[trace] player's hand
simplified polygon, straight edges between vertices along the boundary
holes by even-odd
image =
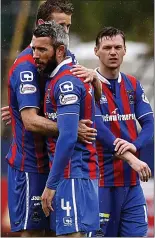
[[[94,79],[94,74],[95,74],[94,70],[86,68],[86,67],[79,65],[73,65],[73,68],[69,71],[71,71],[73,75],[76,75],[74,76],[85,78],[84,83],[92,83]]]
[[[47,217],[49,216],[51,211],[55,211],[54,210],[52,206],[52,201],[56,191],[54,190],[48,189],[50,188],[45,187],[44,191],[41,197],[42,208],[46,217]]]
[[[140,160],[134,156],[134,158],[131,158],[129,162],[129,164],[139,175],[141,181],[146,182],[148,181],[151,176],[151,171],[148,165],[144,162]]]
[[[116,153],[117,151],[117,155],[120,155],[126,152],[126,151],[130,151],[131,153],[135,154],[137,150],[134,144],[131,143],[125,140],[120,138],[116,138],[116,140],[114,141],[115,149]]]
[[[93,122],[89,120],[81,120],[79,121],[78,134],[78,139],[80,142],[92,144],[91,143],[96,140],[97,132],[98,131],[94,128],[90,128],[89,126],[91,126]]]
[[[9,106],[5,106],[7,107],[2,107],[1,110],[1,117],[2,121],[4,121],[6,125],[12,124],[11,123],[11,117],[9,109]]]

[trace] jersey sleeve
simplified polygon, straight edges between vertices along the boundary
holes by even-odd
[[[136,94],[136,98],[135,111],[136,117],[138,120],[146,115],[154,113],[153,112],[151,108],[150,104],[144,91],[144,89],[140,82],[138,80],[137,82]]]
[[[83,85],[81,81],[75,77],[68,75],[69,76],[65,76],[59,80],[54,89],[54,95],[57,106],[57,115],[75,114],[79,115],[80,106],[80,102],[85,94],[85,90]]]
[[[12,78],[12,85],[13,89],[16,94],[19,108],[19,112],[20,111],[25,108],[29,107],[36,108],[40,108],[40,97],[39,86],[37,80],[38,73],[36,67],[29,62],[25,62],[17,66],[13,73]]]
[[[46,185],[48,188],[56,190],[64,170],[70,159],[74,151],[74,147],[77,140],[78,128],[79,117],[80,107],[80,102],[83,94],[81,82],[77,79],[71,76],[66,76],[61,78],[55,86],[54,91],[54,96],[57,106],[57,121],[59,132],[59,136],[56,144],[56,148],[52,167],[50,171]]]

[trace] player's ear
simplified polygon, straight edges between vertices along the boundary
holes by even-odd
[[[98,55],[98,47],[95,46],[94,48],[94,52],[97,57]]]
[[[124,56],[126,53],[126,44],[124,47]]]
[[[65,52],[65,46],[63,45],[61,45],[57,48],[56,53],[59,58],[63,56],[64,56]]]
[[[38,25],[44,24],[46,22],[42,19],[38,19],[38,23],[37,21]]]

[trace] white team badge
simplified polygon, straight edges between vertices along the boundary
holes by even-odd
[[[107,103],[107,99],[105,95],[102,94],[100,101],[100,105],[101,104]]]
[[[61,92],[64,93],[68,92],[73,91],[73,83],[71,81],[67,81],[65,82],[60,84],[59,87]]]
[[[21,82],[29,82],[33,81],[33,73],[30,71],[24,71],[20,72],[20,78]]]
[[[59,96],[61,106],[62,105],[66,105],[73,104],[78,101],[78,99],[77,95],[71,94],[66,95],[62,94]]]
[[[20,93],[23,94],[31,94],[36,92],[37,90],[37,89],[34,85],[28,84],[21,84],[20,87]]]

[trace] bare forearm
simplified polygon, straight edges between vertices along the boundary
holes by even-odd
[[[95,100],[98,101],[100,100],[102,93],[102,85],[95,72],[94,72],[93,76],[94,74],[93,78],[94,77],[93,83],[92,81],[92,84],[94,88],[94,92]]]
[[[55,122],[53,122],[43,117],[37,115],[33,115],[33,118],[27,118],[26,123],[25,121],[24,125],[26,129],[27,130],[33,132],[40,133],[44,135],[47,135],[58,136],[58,132],[57,123]]]
[[[117,153],[114,155],[119,159],[121,159],[125,161],[130,165],[133,160],[133,159],[137,159],[138,158],[131,153],[132,152],[126,151],[125,153],[121,155],[117,155]]]

